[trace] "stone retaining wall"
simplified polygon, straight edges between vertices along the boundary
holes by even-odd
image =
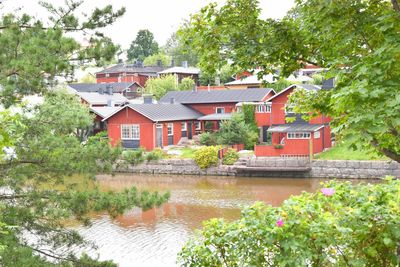
[[[342,178],[369,179],[380,178],[388,175],[400,178],[400,164],[392,161],[382,161],[326,160],[314,160],[310,163],[307,158],[252,158],[240,165],[235,165],[231,166],[221,165],[217,167],[211,167],[206,170],[201,170],[192,159],[171,159],[161,160],[157,162],[152,161],[136,166],[130,166],[126,168],[121,168],[116,171],[125,172],[151,174],[191,175],[233,176],[237,175],[236,171],[236,166],[261,167],[280,167],[284,170],[285,167],[291,168],[294,167],[311,167],[311,171],[307,172],[281,171],[268,171],[256,173],[240,173],[239,175],[265,177],[290,177],[294,178],[298,177],[313,178]]]

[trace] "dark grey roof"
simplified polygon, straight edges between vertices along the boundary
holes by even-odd
[[[135,83],[138,84],[135,82],[125,82],[123,83],[75,83],[69,84],[70,87],[78,92],[97,92],[101,89],[105,92],[108,86],[110,86],[113,88],[113,92],[116,92],[121,93],[126,89],[131,86]]]
[[[211,114],[203,116],[198,118],[198,120],[203,121],[217,121],[226,120],[230,120],[232,116],[232,113],[213,113],[215,114]]]
[[[129,107],[146,117],[150,119],[155,122],[164,121],[192,120],[200,117],[204,115],[190,108],[178,103],[174,104],[165,104],[159,103],[157,104],[129,104]]]
[[[333,78],[329,78],[331,79],[323,80],[322,89],[333,89],[335,86],[335,79]]]
[[[298,123],[293,123],[295,124],[290,124],[274,125],[270,127],[267,131],[270,132],[313,132],[320,129],[321,128],[325,126],[322,124],[318,124]]]
[[[167,68],[166,67],[160,66],[144,66],[140,64],[127,64],[121,63],[105,69],[101,71],[96,73],[97,74],[112,73],[125,73],[123,72],[130,73],[136,73],[148,75],[157,75],[157,73],[162,71]]]
[[[251,89],[229,90],[193,91],[173,91],[169,92],[160,99],[160,102],[168,103],[173,97],[176,102],[184,104],[209,103],[244,102],[261,101],[269,93],[274,90],[267,88],[255,88]]]

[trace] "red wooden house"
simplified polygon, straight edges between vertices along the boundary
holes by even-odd
[[[175,145],[183,138],[191,139],[195,132],[197,126],[196,119],[202,115],[192,109],[181,104],[130,104],[120,108],[109,114],[102,119],[102,122],[107,122],[107,129],[111,144],[114,145],[120,144],[125,148],[137,148],[142,147],[148,150],[169,145]]]
[[[293,113],[288,105],[288,97],[292,92],[298,88],[305,90],[321,90],[320,86],[301,84],[303,85],[292,85],[267,100],[271,108],[271,113],[270,126],[266,131],[271,134],[271,144],[265,145],[255,145],[255,155],[259,157],[262,156],[305,156],[322,152],[325,149],[331,147],[331,133],[329,124],[330,119],[321,115],[308,122],[301,119],[301,116]],[[290,123],[285,120],[289,117],[294,117],[295,121]]]
[[[159,100],[164,103],[177,102],[183,104],[205,115],[197,119],[201,122],[201,129],[205,129],[208,124],[211,130],[218,130],[220,122],[223,120],[230,119],[232,113],[238,111],[243,103],[252,104],[256,106],[256,120],[262,134],[262,128],[269,125],[270,117],[270,110],[265,101],[275,94],[274,90],[266,88],[255,88],[251,89],[231,90],[194,91],[177,91],[169,92]]]
[[[142,87],[146,86],[145,85],[147,80],[152,77],[157,77],[159,72],[163,71],[165,68],[160,64],[156,66],[143,66],[143,63],[129,64],[121,63],[108,68],[96,73],[96,79],[97,83],[118,83],[127,82],[131,83],[136,82]]]

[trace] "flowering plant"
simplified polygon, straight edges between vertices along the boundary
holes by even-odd
[[[183,249],[178,257],[183,266],[398,266],[400,260],[398,255],[400,240],[400,180],[393,180],[389,178],[380,183],[374,184],[362,184],[354,185],[349,182],[332,181],[322,184],[321,188],[314,193],[303,193],[298,196],[293,196],[287,200],[279,207],[275,207],[259,202],[244,210],[240,219],[233,222],[227,222],[222,219],[213,219],[206,222],[200,236],[191,240]]]

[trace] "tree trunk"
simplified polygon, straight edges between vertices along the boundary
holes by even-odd
[[[379,143],[375,138],[371,143],[377,150],[389,158],[399,163],[400,163],[400,154],[397,153],[397,152],[387,148],[383,148],[379,146]]]
[[[391,0],[392,5],[395,11],[400,14],[400,6],[397,0]]]

